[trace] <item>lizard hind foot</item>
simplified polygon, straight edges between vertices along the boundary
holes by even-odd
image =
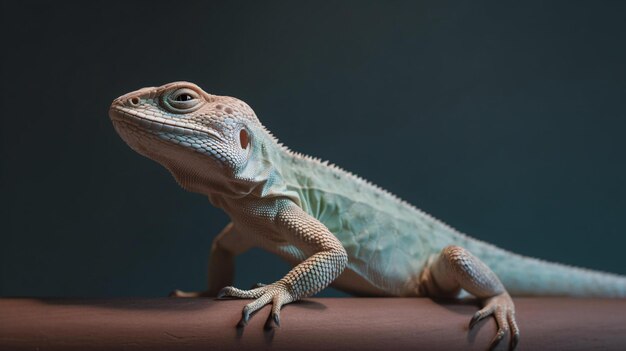
[[[217,299],[230,298],[256,299],[247,305],[242,309],[242,317],[236,326],[240,328],[246,326],[252,314],[256,312],[266,305],[272,303],[272,310],[265,324],[265,328],[269,329],[280,326],[280,311],[283,305],[294,301],[295,300],[284,284],[279,282],[267,285],[261,284],[257,284],[259,287],[248,290],[239,289],[231,286],[223,288],[218,294]]]
[[[512,301],[508,293],[503,293],[492,297],[485,299],[483,308],[474,314],[469,324],[469,329],[471,329],[480,321],[489,316],[493,315],[497,324],[498,330],[490,345],[489,350],[492,350],[496,348],[500,342],[510,331],[511,335],[510,350],[514,350],[519,342],[520,333],[516,322],[514,306]]]
[[[455,293],[462,289],[478,298],[481,302],[483,308],[474,315],[470,322],[470,329],[479,321],[489,316],[494,316],[498,327],[496,335],[491,342],[490,349],[494,349],[507,334],[511,333],[510,350],[514,349],[519,341],[519,329],[515,320],[515,309],[513,301],[496,275],[486,264],[462,247],[452,245],[444,248],[439,255],[430,260],[420,282],[423,291],[434,297],[444,297],[449,293]]]

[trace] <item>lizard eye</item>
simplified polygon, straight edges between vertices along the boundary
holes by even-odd
[[[166,106],[173,112],[178,113],[186,113],[196,109],[200,105],[202,101],[198,93],[191,89],[187,88],[181,88],[171,92],[164,101]]]
[[[183,93],[176,96],[175,101],[187,101],[195,99],[189,94],[187,93]]]

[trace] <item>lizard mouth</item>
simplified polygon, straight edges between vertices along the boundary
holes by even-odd
[[[216,132],[209,129],[203,129],[186,126],[181,123],[176,123],[161,117],[153,116],[149,116],[136,110],[120,106],[110,106],[109,115],[112,121],[117,122],[129,123],[145,131],[149,131],[155,133],[169,133],[179,135],[206,137],[213,139],[217,139],[220,143],[226,141]]]
[[[151,158],[156,158],[155,154],[163,153],[163,150],[154,150],[154,146],[148,140],[154,139],[173,147],[182,147],[215,160],[222,168],[228,164],[228,159],[221,151],[220,145],[226,145],[225,139],[216,132],[208,129],[188,127],[183,124],[160,117],[145,114],[126,107],[113,105],[108,112],[117,132],[130,147],[143,154],[151,152]]]

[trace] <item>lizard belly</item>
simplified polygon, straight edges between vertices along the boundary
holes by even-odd
[[[446,246],[454,242],[455,236],[451,230],[426,214],[388,196],[370,192],[367,196],[361,187],[353,189],[354,194],[361,192],[360,196],[351,197],[344,191],[324,191],[319,187],[310,186],[291,188],[299,194],[301,208],[324,224],[340,240],[348,255],[349,261],[345,271],[334,283],[335,287],[354,294],[367,295],[417,296],[419,276],[431,255],[438,253]],[[350,183],[347,187],[355,185]]]
[[[349,261],[347,266],[342,273],[331,285],[333,287],[348,293],[359,296],[413,296],[417,294],[415,282],[420,270],[414,271],[405,269],[403,270],[396,270],[396,274],[390,274],[388,270],[377,270],[376,267],[382,267],[383,263],[379,260],[365,261],[361,261],[357,258],[349,255],[352,250],[347,249],[349,256]],[[304,252],[295,246],[286,244],[263,248],[282,258],[295,267],[311,255]],[[396,265],[396,268],[401,267],[407,268],[412,264],[404,262]]]
[[[334,285],[339,289],[358,295],[377,295],[408,296],[417,294],[416,282],[428,258],[436,249],[432,238],[418,220],[401,218],[392,213],[375,209],[368,204],[357,202],[345,203],[335,208],[328,206],[318,217],[341,242],[348,254],[349,260],[345,273],[338,278]]]
[[[335,286],[341,290],[359,295],[390,296],[404,296],[416,294],[415,283],[426,261],[427,255],[422,254],[419,249],[414,246],[402,246],[396,239],[386,240],[386,233],[379,237],[367,231],[353,232],[340,231],[335,234],[342,243],[348,254],[349,261],[344,273],[335,281]]]

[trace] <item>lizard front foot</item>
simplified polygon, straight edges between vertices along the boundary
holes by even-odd
[[[217,298],[220,299],[227,297],[250,299],[257,299],[243,307],[242,317],[237,326],[242,327],[246,326],[249,320],[251,315],[266,305],[272,303],[272,309],[264,328],[280,327],[280,311],[282,306],[295,300],[286,285],[280,281],[272,284],[265,285],[249,290],[243,290],[230,286],[224,288],[218,293]]]
[[[515,318],[515,310],[513,301],[507,292],[485,299],[483,308],[475,313],[469,324],[469,329],[471,329],[481,320],[491,315],[493,315],[497,322],[498,330],[490,345],[490,350],[495,349],[499,343],[510,330],[511,334],[511,342],[510,349],[514,350],[519,340],[520,334]]]

